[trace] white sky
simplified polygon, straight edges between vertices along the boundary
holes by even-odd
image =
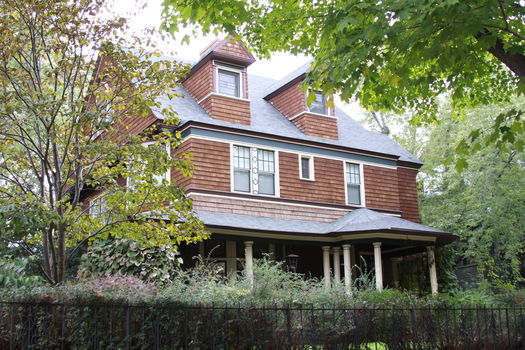
[[[265,60],[259,59],[248,68],[248,73],[275,79],[280,79],[308,61],[310,58],[302,55],[297,57],[287,53],[278,53],[273,55],[270,60]],[[215,39],[215,35],[193,37],[188,44],[181,44],[180,40],[184,34],[180,34],[180,39],[174,40],[165,44],[163,51],[171,53],[174,52],[178,58],[191,61],[198,61],[200,52],[210,43]],[[145,8],[140,10],[138,16],[132,17],[129,23],[132,31],[138,31],[150,27],[159,28],[161,20],[161,0],[146,0],[147,4]],[[353,118],[360,121],[364,116],[364,110],[356,103],[347,104],[336,98],[336,105],[342,109]],[[134,1],[126,0],[113,0],[114,3],[113,8],[117,13],[126,13],[134,10],[136,5]]]

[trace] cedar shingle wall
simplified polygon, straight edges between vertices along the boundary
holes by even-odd
[[[319,116],[306,113],[291,121],[303,132],[308,135],[318,137],[337,140],[338,138],[338,132],[337,119],[333,118]]]
[[[194,166],[193,173],[193,177],[189,179],[183,179],[182,175],[176,171],[172,172],[172,177],[186,189],[205,189],[221,191],[230,191],[230,149],[229,144],[212,141],[196,139],[189,139],[179,146],[182,152],[193,152],[194,156],[191,160]]]
[[[297,154],[283,152],[279,152],[280,184],[280,193],[282,198],[286,198],[313,201],[329,203],[345,204],[345,195],[343,171],[343,162],[324,158],[314,157],[314,171],[315,181],[299,180],[299,159]]]
[[[400,204],[400,208],[402,212],[401,217],[408,220],[419,223],[420,221],[419,211],[418,204],[418,194],[417,189],[416,178],[418,171],[414,169],[402,168],[401,167],[397,169],[398,175],[399,197]]]
[[[301,82],[298,82],[270,99],[269,102],[273,104],[282,114],[289,118],[291,118],[302,112],[307,110],[305,95],[301,88]]]
[[[232,198],[223,198],[207,196],[200,196],[197,194],[192,194],[193,206],[194,210],[200,210],[224,213],[232,214],[260,216],[272,218],[298,220],[313,221],[330,222],[336,220],[349,212],[344,210],[337,210],[326,208],[315,208],[267,202],[260,202],[250,201]]]
[[[363,167],[365,190],[365,199],[367,207],[394,210],[400,210],[398,196],[398,178],[396,169],[391,169],[373,166],[365,165]]]
[[[181,172],[177,170],[173,169],[172,170],[170,175],[171,179],[171,183],[187,189],[189,186],[192,178],[183,176]],[[191,140],[188,140],[179,145],[176,150],[172,150],[172,157],[179,159],[183,159],[184,155],[192,151],[191,148]],[[193,161],[193,158],[190,160]]]
[[[195,98],[195,100],[199,101],[205,97],[210,93],[214,91],[214,70],[211,61],[209,61],[204,64],[195,72],[186,79],[183,84],[184,88]]]
[[[207,99],[202,102],[201,105],[207,112],[211,116],[216,119],[236,123],[248,125],[250,124],[250,105],[249,101],[239,100],[222,96],[210,95]]]

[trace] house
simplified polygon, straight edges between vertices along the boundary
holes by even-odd
[[[256,60],[241,43],[226,39],[214,41],[202,54],[182,83],[182,98],[159,97],[164,105],[172,105],[178,113],[183,141],[178,150],[172,150],[173,157],[179,152],[193,152],[194,176],[189,179],[174,171],[169,175],[174,183],[184,187],[198,215],[212,234],[210,239],[200,244],[180,247],[185,263],[190,265],[195,255],[209,256],[221,264],[227,274],[234,274],[244,262],[247,275],[253,278],[252,259],[269,253],[272,259],[284,260],[288,257],[290,267],[299,272],[324,278],[326,289],[334,282],[343,282],[349,289],[355,272],[351,267],[366,262],[375,268],[376,287],[380,290],[386,285],[394,286],[398,277],[396,268],[400,257],[427,251],[432,294],[438,291],[434,247],[454,241],[455,235],[420,224],[416,183],[416,177],[422,162],[385,135],[368,131],[339,109],[326,106],[327,97],[317,91],[315,100],[309,107],[301,84],[308,70],[306,64],[279,81],[251,75],[246,70]],[[154,111],[150,123],[162,123],[163,116],[159,109]]]

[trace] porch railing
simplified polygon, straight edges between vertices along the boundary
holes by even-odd
[[[525,314],[523,308],[362,308],[358,309],[299,307],[251,307],[231,306],[143,305],[75,304],[49,303],[16,303],[2,302],[0,306],[0,349],[373,349],[381,350],[388,349],[525,349]]]

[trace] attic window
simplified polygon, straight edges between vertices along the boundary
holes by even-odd
[[[218,82],[217,84],[219,93],[222,94],[235,97],[240,97],[240,72],[236,72],[231,70],[220,69],[219,67],[218,72]]]
[[[326,97],[320,92],[316,91],[315,94],[315,100],[311,103],[310,108],[309,108],[311,112],[319,114],[327,114],[326,101]]]

